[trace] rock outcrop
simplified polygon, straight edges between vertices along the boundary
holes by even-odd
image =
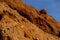
[[[38,26],[38,27],[46,32],[51,33],[51,34],[59,36],[60,34],[60,26],[58,26],[57,22],[50,16],[47,15],[46,10],[42,9],[44,10],[38,11],[34,8],[30,6],[26,5],[26,4],[19,0],[15,1],[17,0],[4,0],[11,8],[18,11],[20,15],[21,15],[28,19],[29,21]]]
[[[27,5],[20,0],[0,0],[0,40],[60,40],[59,36],[60,38],[60,26],[59,25],[60,23],[53,19],[51,16],[47,15],[46,10],[42,9],[44,10],[39,11],[32,7]]]

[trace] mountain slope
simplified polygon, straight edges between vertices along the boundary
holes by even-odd
[[[6,0],[3,1],[4,0],[0,1],[0,40],[60,40],[60,38],[58,38],[58,37],[49,33],[49,34],[48,33],[42,30],[42,28],[39,28],[39,24],[34,23],[37,21],[38,22],[38,20],[35,21],[35,19],[33,19],[33,16],[35,18],[37,17],[38,18],[38,17],[41,18],[45,20],[44,17],[43,17],[42,16],[40,17],[40,15],[38,14],[40,12],[35,9],[33,7],[31,8],[32,11],[31,11],[32,13],[30,14],[29,10],[30,11],[31,10],[27,7],[24,12],[24,9],[23,9],[24,7],[26,7],[26,5],[25,6],[23,6],[23,8],[20,8],[20,7],[22,7],[22,4],[21,5],[19,8],[18,5],[17,6],[18,8],[15,8],[16,6],[14,7],[14,3],[13,3],[13,0],[8,0],[6,1]],[[27,14],[29,14],[29,17],[30,19],[32,18],[32,20],[29,21],[29,19],[25,17]],[[21,1],[20,2],[15,0],[16,2],[15,3],[17,2],[17,3],[23,3]],[[25,13],[26,12],[26,15],[23,15],[21,13]],[[10,4],[10,2],[13,3],[13,5],[9,5]],[[16,10],[20,8],[20,10]],[[28,11],[27,8],[29,9]],[[11,6],[13,6],[11,7]],[[33,12],[33,11],[35,11]],[[31,15],[33,15],[31,16]],[[30,18],[30,17],[32,17]],[[8,3],[9,2],[9,3]],[[16,4],[15,4],[16,5]],[[30,6],[29,6],[30,7]],[[13,7],[13,8],[12,8]],[[33,9],[33,10],[32,9]],[[35,13],[34,13],[35,12]],[[27,16],[28,17],[28,16]],[[34,20],[34,21],[33,20]],[[36,25],[35,24],[36,24]],[[44,28],[44,27],[43,28]]]
[[[13,9],[18,11],[20,15],[21,15],[26,18],[31,22],[36,25],[41,29],[46,32],[57,36],[60,37],[60,26],[59,26],[57,21],[51,17],[52,16],[47,15],[46,10],[42,9],[44,10],[39,11],[32,7],[27,5],[21,1],[19,0],[15,1],[17,0],[1,0],[4,1]]]

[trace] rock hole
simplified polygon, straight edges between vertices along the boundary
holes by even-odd
[[[52,27],[48,24],[47,25],[51,30],[52,33],[54,31]]]
[[[25,21],[23,18],[22,21]]]
[[[14,10],[18,10],[17,9],[11,6],[11,5],[7,5]]]
[[[11,40],[12,39],[8,36],[7,35],[7,40]]]
[[[39,40],[35,38],[34,38],[33,40]]]
[[[14,16],[12,14],[8,12],[10,16]]]
[[[3,12],[4,13],[6,13],[4,9]]]
[[[0,14],[0,21],[2,18],[2,14]]]
[[[0,40],[3,40],[3,36],[1,28],[0,31]]]
[[[60,33],[59,31],[58,37],[60,37]]]
[[[24,37],[29,38],[31,38],[25,33],[24,32]]]
[[[9,28],[6,29],[9,30]]]
[[[10,16],[13,16],[10,12],[3,10],[4,14],[5,13],[7,12]]]
[[[30,19],[29,15],[27,15],[27,14],[23,12],[19,12],[20,15],[26,18],[31,22],[31,17]]]
[[[4,29],[4,34],[6,32]]]

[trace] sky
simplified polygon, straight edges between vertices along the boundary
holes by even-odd
[[[34,7],[38,10],[45,9],[47,10],[48,15],[50,15],[55,19],[60,22],[60,0],[23,0],[24,3],[25,1],[25,3]]]

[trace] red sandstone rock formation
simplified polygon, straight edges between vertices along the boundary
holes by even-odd
[[[59,26],[60,22],[59,24],[55,19],[54,20],[51,16],[47,15],[46,10],[43,10],[39,11],[32,7],[27,5],[21,1],[19,0],[1,0],[0,3],[0,40],[60,40],[59,35],[60,37],[60,24]]]
[[[24,16],[26,18],[31,22],[36,25],[41,29],[44,30],[44,31],[54,35],[60,36],[60,26],[58,26],[57,21],[52,18],[51,16],[47,15],[46,10],[43,10],[39,11],[32,7],[27,5],[21,1],[19,0],[15,1],[17,0],[4,0],[11,8],[18,11],[20,15]]]

